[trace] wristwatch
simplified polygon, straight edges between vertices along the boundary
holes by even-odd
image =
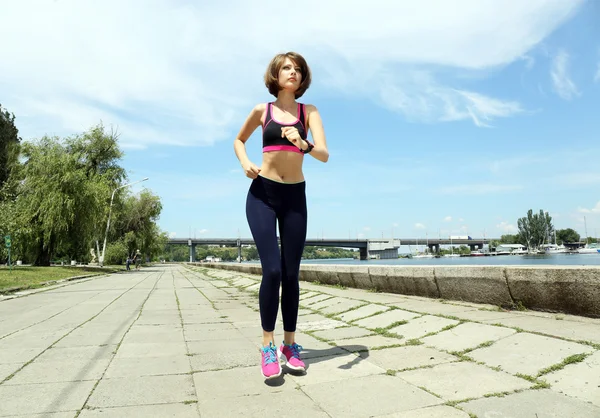
[[[300,149],[301,152],[305,154],[307,154],[311,152],[314,147],[310,142],[306,141],[308,145],[307,149],[305,150]]]

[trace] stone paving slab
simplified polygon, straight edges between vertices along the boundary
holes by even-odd
[[[492,367],[501,367],[504,371],[514,374],[520,373],[526,375],[535,376],[543,369],[562,362],[566,358],[572,355],[593,352],[593,348],[585,345],[575,343],[527,333],[518,333],[514,335],[498,341],[490,347],[481,348],[468,353],[471,358],[485,363]]]
[[[31,383],[42,383],[65,382],[93,380],[100,379],[108,366],[110,359],[90,360],[72,360],[66,361],[62,359],[57,361],[45,361],[35,362],[28,365],[5,384],[8,385],[17,385]]]
[[[389,311],[377,314],[373,316],[356,321],[352,322],[356,325],[370,329],[383,328],[388,327],[397,322],[410,320],[417,317],[422,315],[398,309]]]
[[[354,338],[338,340],[332,341],[337,345],[346,349],[354,351],[360,350],[371,349],[379,347],[392,346],[405,343],[406,342],[402,339],[386,337],[379,335],[373,335],[364,337]]]
[[[0,364],[0,382],[2,381],[18,370],[22,367],[24,363],[12,363],[10,364]]]
[[[0,416],[4,416],[30,414],[44,414],[54,412],[75,411],[83,407],[84,403],[92,389],[95,383],[94,381],[86,381],[84,382],[71,382],[13,385],[9,385],[3,384],[0,388]]]
[[[329,308],[333,306],[337,305],[345,301],[346,301],[346,299],[339,297],[335,297],[327,299],[312,303],[311,304],[312,300],[316,299],[317,297],[314,298],[310,300],[309,299],[310,306],[309,304],[310,309],[316,310],[320,310],[325,308]]]
[[[475,400],[459,405],[467,411],[475,414],[479,417],[500,417],[523,418],[539,417],[540,418],[600,418],[600,408],[582,401],[558,394],[550,390],[536,390],[512,394],[501,398],[493,397]]]
[[[194,373],[193,378],[197,393],[198,399],[208,400],[210,399],[221,400],[228,403],[238,401],[230,399],[246,396],[254,396],[264,394],[270,394],[282,392],[289,393],[296,390],[295,385],[285,384],[278,384],[282,381],[271,384],[264,384],[264,378],[257,372],[256,365],[249,367],[243,367],[232,369]],[[288,380],[285,375],[282,380]]]
[[[188,356],[164,356],[160,357],[148,357],[138,358],[134,357],[122,358],[114,358],[105,373],[104,378],[135,377],[174,374],[182,374],[190,372],[190,361]]]
[[[501,324],[508,327],[520,328],[526,331],[537,332],[559,337],[571,339],[577,341],[581,340],[600,344],[599,324],[568,321],[551,318],[540,317],[536,315],[512,315],[514,316],[496,320],[489,320],[484,322]]]
[[[255,418],[276,417],[305,418],[309,417],[320,418],[330,418],[317,404],[306,395],[300,391],[286,392],[264,394],[248,397],[242,397],[236,398],[235,402],[229,402],[224,404],[222,400],[200,400],[198,406],[202,417],[244,417]]]
[[[385,312],[391,308],[383,305],[379,305],[371,304],[372,305],[367,305],[352,311],[337,315],[343,321],[349,322],[379,313]]]
[[[351,326],[349,327],[338,328],[334,329],[321,331],[315,331],[314,334],[318,337],[331,341],[336,340],[354,338],[370,335],[374,332],[358,327]]]
[[[17,347],[5,348],[0,344],[0,365],[5,365],[17,363],[20,364],[26,363],[37,356],[45,350],[45,348],[33,348],[35,349],[23,348]]]
[[[189,349],[191,356],[192,371],[201,371],[218,370],[226,368],[245,366],[256,365],[260,359],[260,354],[257,346],[244,339],[238,340],[230,340],[226,350],[223,342],[215,341],[192,342],[188,343]]]
[[[350,310],[358,307],[359,306],[364,305],[364,302],[351,300],[347,299],[342,299],[342,301],[333,306],[329,306],[322,309],[320,311],[325,314],[329,314],[336,315]]]
[[[321,406],[332,417],[363,417],[376,416],[398,411],[402,411],[444,403],[441,399],[434,396],[395,377],[383,375],[376,375],[338,381],[313,384],[303,387],[303,391]],[[342,393],[344,400],[339,398]]]
[[[167,417],[186,418],[195,418],[199,417],[196,403],[190,404],[177,403],[173,404],[151,405],[140,405],[128,407],[101,408],[90,410],[86,409],[78,416],[84,418],[163,418]],[[71,414],[68,418],[73,418]]]
[[[424,407],[426,408],[415,409],[408,411],[377,416],[376,418],[469,418],[469,415],[463,411],[449,406],[441,405],[440,406]]]
[[[168,357],[181,355],[182,356],[187,353],[186,342],[169,343],[171,342],[155,343],[128,343],[124,342],[120,346],[116,354],[115,358],[128,358],[151,357],[161,357],[163,356]]]
[[[88,402],[88,407],[111,407],[182,402],[196,399],[195,391],[191,375],[169,375],[167,376],[152,376],[102,379],[90,398]]]
[[[596,352],[579,363],[567,365],[564,369],[550,373],[545,376],[546,381],[552,385],[552,389],[568,395],[594,404],[600,407],[600,373],[597,372],[600,370],[600,350]]]
[[[400,302],[390,303],[389,306],[394,306],[405,310],[414,311],[420,313],[424,313],[444,315],[454,315],[455,313],[468,312],[479,309],[477,307],[448,303],[444,303],[440,301],[434,300],[411,299],[407,299]]]
[[[459,361],[457,357],[437,350],[418,346],[406,346],[402,347],[387,348],[360,353],[361,357],[367,359],[374,364],[387,370],[400,370],[434,366],[438,364]]]
[[[385,373],[386,370],[367,361],[355,354],[348,353],[343,355],[309,358],[306,359],[307,371],[305,375],[298,376],[289,374],[290,378],[295,381],[298,385],[303,386],[319,383],[346,380],[364,376],[380,374]]]
[[[459,321],[449,319],[441,317],[429,315],[423,315],[425,316],[409,320],[407,324],[401,325],[390,329],[389,332],[401,335],[406,339],[417,339],[431,333],[438,332],[447,327],[459,324]]]
[[[320,293],[314,296],[300,301],[300,305],[306,307],[311,307],[312,309],[311,305],[318,303],[327,299],[331,299],[332,297],[331,295],[327,294]]]
[[[531,387],[532,383],[505,373],[494,371],[484,366],[468,362],[442,364],[431,368],[401,372],[395,375],[419,387],[423,387],[448,401],[456,401],[471,398],[476,398],[495,393],[525,389]]]
[[[490,341],[496,341],[514,334],[517,330],[507,328],[468,322],[461,324],[453,328],[422,339],[424,344],[451,352],[457,351],[462,351],[475,348],[481,344]]]

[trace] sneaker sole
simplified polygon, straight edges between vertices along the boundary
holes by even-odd
[[[261,375],[267,380],[273,379],[277,378],[281,376],[282,372],[281,367],[280,370],[278,374],[270,376],[267,376],[262,373],[262,371],[261,370]]]

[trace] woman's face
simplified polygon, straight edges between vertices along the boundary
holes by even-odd
[[[286,57],[286,58],[279,72],[278,79],[279,83],[282,88],[287,89],[294,91],[297,90],[301,83],[302,79],[302,75],[300,71],[300,67],[293,62],[290,58]]]

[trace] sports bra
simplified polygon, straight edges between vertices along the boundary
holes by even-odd
[[[273,117],[273,102],[271,102],[266,104],[266,110],[265,121],[263,125],[263,152],[284,151],[296,152],[302,154],[299,148],[294,145],[285,137],[281,137],[281,128],[285,126],[292,126],[296,128],[301,138],[307,141],[307,133],[305,127],[306,116],[305,109],[305,105],[298,103],[297,114],[298,116],[296,121],[291,123],[283,123],[276,121]]]

